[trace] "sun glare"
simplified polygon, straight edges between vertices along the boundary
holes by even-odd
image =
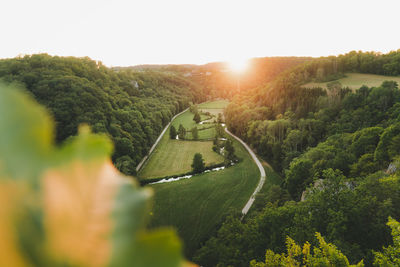
[[[247,69],[248,65],[248,59],[247,59],[241,58],[243,59],[235,59],[228,62],[229,66],[229,67],[233,72],[240,73],[244,72]]]

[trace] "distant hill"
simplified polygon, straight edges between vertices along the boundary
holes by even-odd
[[[175,73],[183,76],[193,81],[201,86],[205,95],[212,99],[218,97],[231,98],[239,91],[245,91],[255,87],[260,86],[274,79],[283,72],[294,67],[307,62],[310,62],[314,59],[310,57],[262,57],[249,59],[247,70],[239,74],[232,71],[229,66],[229,62],[213,62],[202,65],[183,64],[181,65],[140,65],[128,67],[115,67],[116,70],[130,69],[142,71],[148,70]]]

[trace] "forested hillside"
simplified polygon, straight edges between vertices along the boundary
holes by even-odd
[[[76,134],[79,124],[88,123],[96,133],[105,133],[114,141],[115,149],[112,158],[116,166],[126,174],[135,174],[135,167],[149,149],[163,128],[169,121],[173,115],[188,107],[190,102],[198,102],[204,100],[198,86],[180,76],[151,71],[141,72],[126,70],[114,71],[101,64],[88,58],[60,57],[54,57],[43,54],[19,58],[0,60],[0,79],[7,83],[20,83],[34,96],[37,101],[49,109],[56,122],[56,141],[60,142]]]
[[[356,263],[363,259],[367,267],[374,263],[374,253],[391,244],[390,228],[385,225],[389,217],[400,219],[400,129],[400,91],[396,82],[388,80],[377,87],[364,86],[353,92],[336,82],[330,83],[327,90],[320,88],[307,89],[300,86],[309,81],[336,79],[349,71],[391,75],[400,74],[400,51],[383,55],[352,52],[342,56],[317,59],[286,72],[271,83],[237,95],[226,109],[225,116],[228,127],[248,143],[283,176],[281,187],[273,187],[256,202],[265,204],[242,222],[238,217],[233,216],[226,221],[215,236],[208,241],[197,253],[195,261],[205,266],[222,265],[247,266],[252,259],[264,262],[266,249],[279,253],[286,252],[287,236],[302,244],[308,241],[313,245],[319,245],[314,237],[316,232],[335,245],[346,255],[351,263]],[[269,261],[276,259],[271,251]]]
[[[320,58],[296,67],[282,74],[274,81],[241,93],[236,96],[226,110],[226,119],[228,127],[235,133],[243,138],[257,149],[258,153],[262,155],[279,170],[284,169],[290,160],[308,147],[317,145],[319,141],[334,133],[349,132],[379,124],[388,125],[385,120],[392,118],[397,113],[388,113],[389,109],[397,108],[398,96],[397,84],[393,82],[386,82],[375,88],[362,87],[356,92],[352,92],[334,81],[328,84],[328,90],[320,88],[305,88],[300,85],[309,81],[318,80],[318,73],[324,73],[323,79],[332,79],[332,68],[336,63],[337,69],[333,77],[340,77],[344,75],[343,71],[349,71],[352,65],[348,63],[359,59],[373,57],[369,65],[377,65],[375,74],[382,74],[382,70],[387,68],[387,64],[395,65],[400,72],[400,51],[382,55],[376,55],[372,53],[359,53],[353,52],[338,57]],[[290,159],[282,162],[285,156],[291,154]],[[368,64],[361,60],[357,66]],[[353,70],[364,70],[358,67]]]
[[[277,77],[281,73],[298,65],[311,60],[311,58],[295,57],[266,57],[264,58],[255,58],[248,60],[246,70],[242,72],[238,72],[232,71],[229,64],[219,63],[210,63],[202,66],[190,77],[193,81],[201,85],[206,95],[212,98],[217,97],[231,98],[239,92],[243,92],[271,81]]]
[[[248,60],[247,64],[246,71],[238,73],[232,70],[228,62],[217,62],[200,65],[141,65],[133,67],[127,69],[145,70],[160,70],[164,72],[175,73],[182,75],[200,85],[205,95],[211,99],[220,97],[225,98],[231,98],[240,91],[246,91],[250,89],[264,84],[271,81],[283,72],[296,66],[312,60],[312,58],[306,57],[265,57],[261,58],[253,58]],[[120,69],[126,69],[126,68],[117,68]]]

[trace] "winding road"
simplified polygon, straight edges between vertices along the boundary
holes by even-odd
[[[170,125],[175,118],[180,115],[187,111],[190,108],[188,108],[186,109],[172,117],[170,121],[163,130],[151,148],[147,154],[137,166],[136,168],[136,172],[137,172],[142,168],[144,164],[151,154],[163,136],[164,134],[167,130]]]
[[[242,210],[242,218],[247,214],[252,205],[255,200],[256,195],[262,188],[264,184],[266,178],[266,174],[264,169],[261,163],[255,154],[247,144],[238,137],[233,134],[226,128],[225,127],[225,131],[234,138],[238,141],[244,146],[251,156],[259,169],[260,173],[260,180],[255,190],[248,201],[245,205]]]
[[[251,207],[254,201],[257,194],[262,188],[264,184],[266,178],[266,174],[264,169],[261,163],[255,154],[247,144],[238,137],[233,134],[226,128],[225,127],[225,131],[243,145],[249,153],[259,169],[260,173],[260,180],[255,190],[248,201],[245,205],[242,210],[242,218],[247,214]],[[190,108],[188,108],[172,117],[170,121],[165,127],[151,148],[148,153],[137,166],[136,169],[137,172],[141,169],[157,145],[160,141],[166,131],[176,117],[182,114],[188,110]]]

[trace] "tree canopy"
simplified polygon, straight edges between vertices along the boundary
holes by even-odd
[[[20,83],[42,104],[50,111],[56,122],[56,141],[59,143],[77,134],[77,129],[80,124],[89,124],[94,132],[107,134],[116,146],[112,158],[117,167],[126,174],[134,174],[136,166],[148,151],[164,127],[174,115],[189,106],[189,102],[195,102],[201,99],[201,92],[195,84],[177,75],[152,71],[142,72],[137,72],[130,70],[121,70],[117,71],[107,68],[100,62],[85,58],[63,57],[55,57],[43,54],[0,60],[0,78],[6,83]]]
[[[343,266],[364,262],[366,266],[379,265],[393,266],[395,250],[396,236],[393,241],[385,224],[388,218],[400,219],[400,190],[398,164],[400,141],[400,91],[396,82],[388,80],[375,87],[363,86],[354,91],[344,88],[337,82],[330,83],[327,89],[301,87],[309,81],[331,81],[343,77],[344,73],[350,71],[388,75],[398,75],[400,50],[383,55],[369,53],[353,52],[336,57],[320,58],[305,62],[285,71],[271,82],[241,92],[234,97],[224,112],[225,121],[229,129],[244,140],[282,176],[281,185],[273,187],[261,194],[274,194],[267,197],[256,196],[255,206],[243,220],[237,215],[228,216],[216,234],[207,241],[194,257],[195,261],[205,266],[247,266],[252,259],[253,266],[286,266],[292,259],[294,265],[314,266],[303,261],[312,259],[324,265],[334,264],[331,260],[341,260]],[[303,253],[293,240],[315,246],[314,253]],[[325,251],[320,246],[325,239],[334,259],[317,251]],[[287,236],[293,238],[287,254],[285,254]],[[314,236],[317,231],[323,238],[316,242]],[[291,251],[294,247],[299,253],[295,258]],[[268,258],[265,262],[265,250]]]

